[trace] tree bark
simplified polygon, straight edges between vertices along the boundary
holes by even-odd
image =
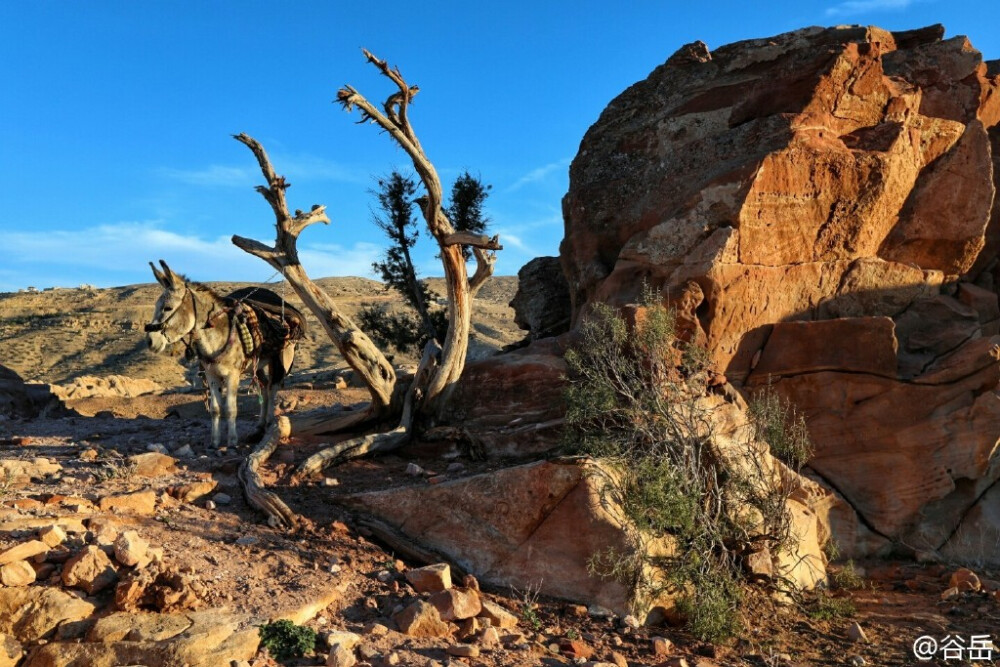
[[[242,464],[238,472],[238,477],[245,496],[249,504],[267,514],[269,526],[282,526],[294,528],[299,524],[298,516],[275,494],[266,490],[258,472],[261,465],[265,463],[282,439],[290,436],[290,422],[285,416],[279,416],[268,430],[261,442]]]

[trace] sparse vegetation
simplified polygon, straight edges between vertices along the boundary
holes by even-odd
[[[850,617],[856,614],[857,610],[851,599],[845,598],[833,597],[823,591],[806,611],[811,618],[818,620],[833,620]]]
[[[517,600],[517,605],[520,619],[535,631],[539,631],[542,627],[542,622],[537,610],[538,608],[537,600],[539,593],[540,586],[534,587],[529,585],[523,592],[519,592],[517,589],[512,587],[512,597]]]
[[[262,647],[267,649],[270,655],[278,660],[286,660],[292,658],[302,657],[314,651],[317,637],[316,632],[310,628],[296,625],[292,621],[283,619],[260,626],[259,631]]]
[[[751,544],[767,543],[773,551],[793,548],[785,502],[789,491],[769,458],[753,437],[744,437],[736,452],[719,447],[711,400],[706,399],[710,374],[705,351],[678,338],[674,314],[661,304],[658,293],[645,289],[641,307],[627,319],[612,307],[598,303],[580,330],[581,342],[566,354],[568,366],[566,445],[574,452],[592,455],[605,463],[604,489],[624,512],[622,525],[635,548],[627,552],[611,549],[592,555],[590,572],[635,586],[638,608],[665,592],[676,595],[691,632],[702,639],[720,640],[740,633],[739,605],[744,594],[740,557]],[[808,440],[787,405],[770,398],[763,409],[751,414],[750,434],[766,439],[772,449],[795,452],[797,464],[807,458]]]
[[[870,585],[858,571],[853,560],[849,560],[837,569],[832,570],[830,574],[830,580],[834,587],[841,590],[861,590],[866,588]]]

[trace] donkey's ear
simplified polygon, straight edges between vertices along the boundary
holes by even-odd
[[[164,288],[169,289],[168,279],[163,272],[159,271],[153,262],[149,262],[154,276],[159,284]]]
[[[165,286],[169,289],[175,289],[183,284],[183,279],[177,274],[172,271],[165,261],[161,259],[159,261],[164,270],[165,278],[167,282]]]

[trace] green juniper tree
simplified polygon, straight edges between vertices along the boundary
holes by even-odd
[[[442,340],[447,330],[447,321],[443,310],[430,308],[439,297],[418,275],[410,250],[418,241],[417,212],[415,198],[417,191],[414,179],[394,171],[390,175],[378,181],[378,189],[372,191],[378,202],[378,210],[373,216],[374,223],[385,232],[391,243],[381,260],[372,264],[388,289],[396,290],[416,314],[396,313],[381,305],[369,305],[360,312],[361,327],[380,344],[391,346],[401,352],[415,350],[431,339]],[[465,171],[454,183],[446,212],[456,230],[482,234],[488,221],[483,212],[483,204],[491,187]],[[472,255],[466,247],[462,249],[467,260]]]

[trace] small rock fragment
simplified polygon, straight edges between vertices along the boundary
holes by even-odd
[[[847,636],[849,640],[855,643],[863,642],[867,643],[868,639],[863,629],[858,622],[854,622],[848,627]]]
[[[418,600],[397,614],[393,618],[402,633],[416,637],[445,637],[450,636],[451,630],[448,624],[441,619],[436,607],[422,600]]]
[[[144,539],[135,530],[129,530],[120,534],[113,544],[115,558],[120,564],[128,566],[134,566],[142,564],[148,564],[149,560],[148,551],[149,543]]]
[[[664,657],[672,653],[674,649],[674,644],[670,639],[658,636],[651,639],[652,648],[654,655]]]
[[[37,555],[49,551],[51,547],[41,540],[32,540],[17,545],[0,552],[0,565],[6,564],[29,559]]]
[[[357,662],[353,652],[342,644],[336,643],[331,647],[325,663],[326,667],[353,667]]]
[[[458,657],[479,657],[480,653],[479,647],[472,644],[458,643],[447,646],[446,652],[450,655]]]
[[[446,563],[439,563],[409,570],[405,573],[405,577],[418,593],[432,593],[451,588],[452,584],[450,566]]]
[[[36,581],[36,570],[26,561],[17,561],[0,566],[0,582],[3,586],[14,587],[18,587],[27,586]]]
[[[39,529],[38,535],[41,541],[51,548],[55,547],[64,542],[67,538],[66,532],[58,524],[53,524]]]

